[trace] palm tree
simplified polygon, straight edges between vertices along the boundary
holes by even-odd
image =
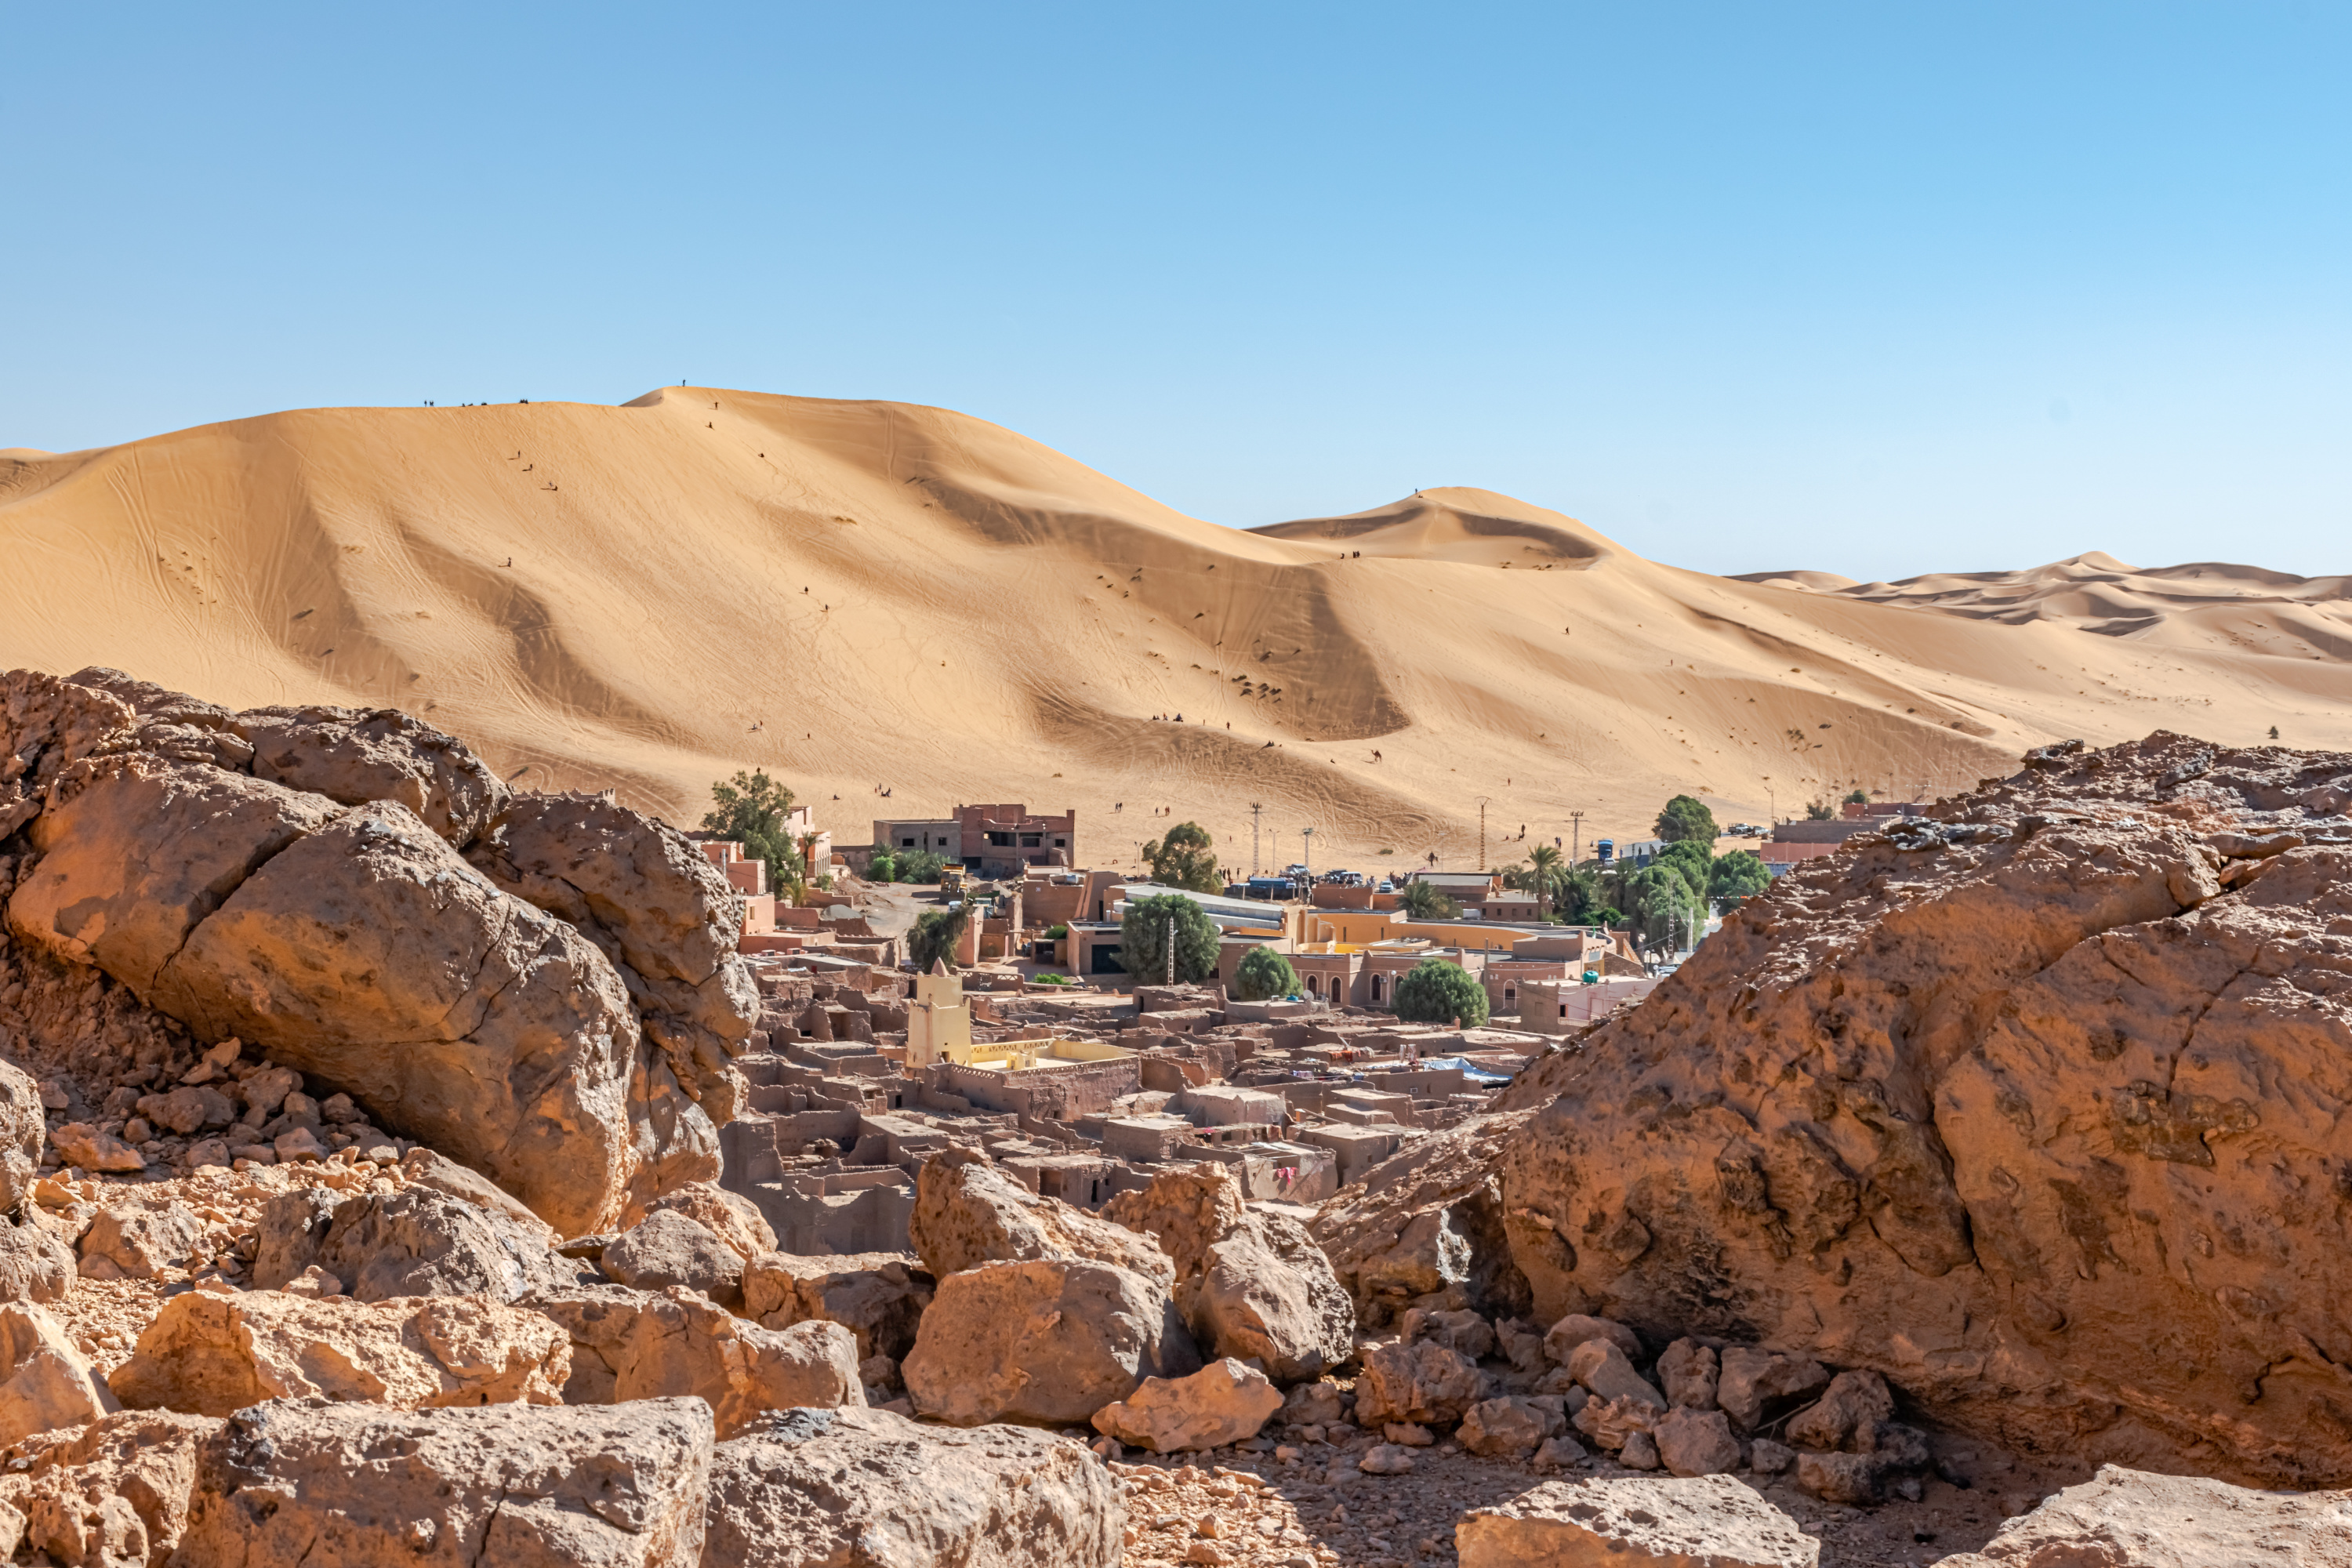
[[[1526,857],[1532,869],[1532,880],[1538,896],[1538,919],[1549,916],[1552,890],[1558,869],[1563,858],[1560,851],[1553,846],[1538,844]]]

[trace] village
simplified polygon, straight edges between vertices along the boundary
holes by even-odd
[[[1093,1210],[1186,1162],[1225,1165],[1248,1202],[1285,1206],[1298,1219],[1413,1140],[1478,1116],[1529,1062],[1648,995],[1675,960],[1644,961],[1629,924],[1565,924],[1506,873],[1416,870],[1402,889],[1346,872],[1255,877],[1210,892],[1081,865],[1077,813],[1036,814],[1022,804],[961,805],[937,818],[876,819],[869,844],[840,847],[803,805],[787,811],[788,841],[823,878],[781,890],[740,840],[695,836],[746,902],[740,950],[761,992],[761,1018],[740,1066],[751,1084],[748,1108],[721,1130],[725,1186],[757,1205],[790,1254],[905,1253],[921,1166],[946,1148],[976,1149],[1034,1193]],[[1194,974],[1178,973],[1178,942],[1134,973],[1121,962],[1127,910],[1173,898],[1214,932]],[[1757,856],[1772,875],[1917,807],[1853,801],[1838,816],[1777,825]],[[1440,1017],[1402,1017],[1399,986],[1430,963],[1452,966],[1475,988],[1475,1000]],[[936,888],[869,882],[859,875],[899,856],[940,864]],[[912,954],[918,920],[954,917],[948,947],[918,972]],[[1252,953],[1280,955],[1278,994],[1242,979]],[[1625,847],[1623,864],[1646,868],[1668,845],[1655,839]],[[1604,839],[1596,864],[1620,858]],[[1720,921],[1701,916],[1690,941]]]

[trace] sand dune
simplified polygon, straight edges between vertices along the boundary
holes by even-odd
[[[2024,747],[2068,735],[2105,742],[2162,726],[2246,742],[2275,724],[2296,745],[2352,745],[2352,621],[2344,583],[2214,565],[2140,572],[2095,554],[2027,573],[1858,584],[1818,572],[1726,579],[1649,563],[1567,516],[1477,489],[1431,489],[1370,511],[1238,531],[1182,515],[1015,433],[946,410],[675,387],[617,408],[577,404],[284,412],[76,454],[0,453],[0,663],[65,670],[104,662],[231,704],[320,700],[406,707],[466,737],[517,780],[539,787],[617,786],[632,801],[692,818],[710,781],[746,765],[779,772],[850,843],[879,810],[910,816],[979,798],[1078,808],[1086,857],[1118,862],[1161,827],[1155,808],[1202,820],[1245,868],[1252,801],[1265,804],[1265,859],[1289,861],[1313,824],[1318,864],[1471,863],[1484,795],[1491,862],[1517,858],[1518,832],[1637,836],[1667,794],[1688,790],[1737,819],[1857,784],[1909,795],[2008,770]]]

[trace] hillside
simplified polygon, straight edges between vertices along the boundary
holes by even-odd
[[[1318,864],[1470,863],[1485,795],[1491,861],[1515,858],[1517,832],[1638,835],[1664,795],[1688,790],[1736,820],[1854,784],[1910,795],[2008,771],[2023,748],[2062,736],[2107,742],[2160,727],[2250,742],[2275,723],[2292,744],[2352,746],[2352,637],[2342,579],[2310,584],[2243,567],[2137,574],[2095,555],[2032,574],[1858,585],[1816,572],[1734,580],[1652,563],[1563,515],[1477,489],[1430,489],[1374,510],[1240,531],[1181,515],[1032,440],[948,410],[668,387],[618,408],[577,404],[283,412],[75,454],[0,454],[0,667],[107,664],[232,705],[313,701],[409,707],[472,742],[505,773],[536,787],[616,786],[626,800],[691,819],[711,779],[756,765],[784,776],[846,843],[879,811],[913,816],[982,798],[1078,809],[1087,859],[1124,861],[1163,806],[1211,826],[1231,863],[1247,865],[1251,802],[1265,802],[1268,862],[1291,860],[1312,823]]]

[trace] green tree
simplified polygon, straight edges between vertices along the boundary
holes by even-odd
[[[1528,858],[1529,872],[1538,898],[1539,918],[1551,913],[1553,900],[1563,868],[1562,851],[1553,846],[1538,844],[1529,852]]]
[[[1222,934],[1197,901],[1180,894],[1167,893],[1129,901],[1121,919],[1120,965],[1141,984],[1157,984],[1166,976],[1168,923],[1173,921],[1176,948],[1175,978],[1181,983],[1200,983],[1215,974]]]
[[[1678,795],[1666,803],[1655,820],[1654,830],[1657,837],[1670,842],[1696,841],[1710,846],[1718,836],[1717,826],[1710,810],[1693,796]]]
[[[1397,982],[1394,992],[1394,1009],[1402,1020],[1444,1024],[1458,1018],[1463,1027],[1483,1026],[1490,1015],[1485,987],[1458,965],[1439,957],[1424,958]]]
[[[1867,792],[1857,787],[1843,797],[1843,804],[1854,804],[1866,805],[1870,797]]]
[[[1663,860],[1624,877],[1621,897],[1637,949],[1662,957],[1673,953],[1701,932],[1705,918],[1705,896],[1687,880],[1680,865]]]
[[[1242,958],[1236,971],[1234,990],[1237,996],[1244,1001],[1259,1001],[1293,994],[1300,988],[1297,973],[1285,956],[1268,946],[1251,948]]]
[[[1718,858],[1710,869],[1707,894],[1719,911],[1727,909],[1732,901],[1769,889],[1772,879],[1769,870],[1754,852],[1744,850],[1736,850]]]
[[[944,962],[950,968],[955,967],[954,952],[972,917],[972,906],[968,900],[948,909],[930,910],[919,915],[908,936],[908,951],[919,973],[928,973],[935,962]]]
[[[1714,858],[1710,846],[1696,840],[1684,840],[1667,845],[1655,862],[1674,866],[1693,889],[1702,890],[1708,887]]]
[[[1205,892],[1222,892],[1223,886],[1210,835],[1196,824],[1189,821],[1171,827],[1163,838],[1146,843],[1141,849],[1142,857],[1150,866],[1154,879],[1161,884]]]
[[[1835,817],[1836,813],[1831,803],[1824,797],[1809,802],[1806,808],[1806,816],[1809,820],[1830,820]]]
[[[1460,906],[1433,884],[1417,880],[1406,886],[1402,897],[1402,910],[1414,920],[1439,920],[1454,918],[1460,913]]]
[[[911,884],[938,884],[946,863],[943,858],[935,852],[924,848],[901,851],[894,859],[899,879]]]
[[[701,819],[701,829],[742,843],[747,857],[766,863],[771,889],[805,885],[799,872],[802,862],[792,837],[788,817],[795,798],[792,791],[761,771],[748,773],[738,771],[730,782],[715,784],[710,791],[717,806]]]
[[[898,871],[897,864],[889,850],[884,849],[877,852],[870,858],[865,879],[879,883],[889,883],[897,880]]]

